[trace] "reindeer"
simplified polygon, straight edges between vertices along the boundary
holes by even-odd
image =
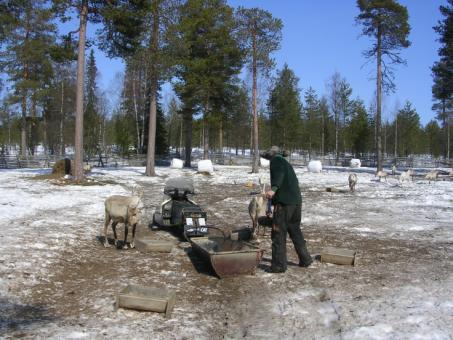
[[[382,178],[384,178],[386,182],[387,180],[388,173],[382,170],[376,172],[375,176],[378,177],[380,182],[382,181]]]
[[[414,175],[414,171],[412,169],[408,169],[407,171],[401,173],[399,179],[399,181],[401,184],[406,181],[411,182],[412,180],[412,176]]]
[[[433,170],[429,171],[425,176],[425,180],[426,178],[429,182],[429,185],[431,181],[436,181],[438,177],[439,173],[439,171],[437,170]]]
[[[252,238],[257,239],[260,224],[259,223],[259,218],[267,216],[267,212],[268,200],[265,196],[265,184],[262,184],[260,178],[259,183],[261,188],[261,192],[253,198],[249,204],[248,211],[249,209],[249,214],[252,220]]]
[[[356,174],[354,173],[350,173],[348,179],[349,187],[351,192],[353,192],[355,191],[355,187],[357,183],[358,178]]]
[[[105,211],[104,234],[104,246],[109,247],[110,245],[108,241],[107,234],[108,225],[112,220],[112,228],[114,235],[114,242],[116,247],[118,247],[118,242],[116,230],[116,225],[119,223],[124,223],[125,227],[123,249],[127,249],[128,226],[132,225],[132,241],[130,244],[131,249],[136,247],[134,243],[135,239],[136,226],[138,222],[138,215],[139,211],[138,206],[143,195],[143,193],[135,193],[133,191],[131,196],[114,195],[107,198],[105,202]]]

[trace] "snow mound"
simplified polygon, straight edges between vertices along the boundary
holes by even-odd
[[[260,163],[261,167],[268,168],[270,165],[270,161],[264,158],[260,158]]]
[[[322,165],[321,161],[317,160],[312,160],[314,161],[310,161],[307,167],[309,172],[316,173],[320,173],[322,170]]]
[[[198,172],[203,172],[212,173],[214,172],[213,165],[211,160],[200,160],[198,163]]]
[[[170,167],[173,168],[178,169],[182,169],[184,164],[183,160],[175,158],[173,158],[171,162],[171,163]]]
[[[359,168],[361,167],[361,163],[360,159],[351,159],[350,163],[350,167],[353,168]]]

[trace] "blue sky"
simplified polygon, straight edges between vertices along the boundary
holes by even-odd
[[[325,0],[321,1],[305,0],[228,0],[230,6],[259,7],[272,13],[274,17],[282,19],[284,25],[282,47],[274,55],[277,65],[277,69],[281,69],[285,62],[293,70],[299,79],[299,87],[304,91],[311,85],[319,95],[326,93],[326,83],[333,73],[337,71],[349,82],[353,90],[353,98],[360,97],[368,106],[374,97],[375,81],[371,79],[375,72],[374,63],[367,63],[361,53],[372,44],[366,37],[360,37],[361,28],[354,23],[358,12],[355,0]],[[432,102],[431,85],[432,87],[431,67],[438,58],[437,51],[439,45],[437,41],[438,37],[433,28],[441,18],[438,7],[447,3],[442,0],[400,0],[399,2],[408,8],[411,31],[409,39],[413,44],[400,54],[407,62],[407,66],[399,65],[395,68],[395,76],[396,92],[384,97],[383,118],[392,121],[396,107],[401,108],[408,99],[419,114],[423,125],[430,121],[436,114],[431,110]],[[106,88],[112,85],[116,73],[124,69],[120,59],[110,60],[101,53],[96,52],[102,87]]]

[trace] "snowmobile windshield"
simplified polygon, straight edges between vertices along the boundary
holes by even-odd
[[[176,178],[172,178],[167,181],[164,190],[164,194],[168,195],[172,197],[182,197],[187,195],[188,194],[195,194],[194,189],[193,182],[191,179],[180,177]]]

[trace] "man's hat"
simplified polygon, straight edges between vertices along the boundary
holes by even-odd
[[[275,156],[279,154],[284,157],[288,156],[288,153],[277,146],[272,146],[271,148],[266,151],[261,153],[260,155],[261,157],[269,160],[273,158]]]

